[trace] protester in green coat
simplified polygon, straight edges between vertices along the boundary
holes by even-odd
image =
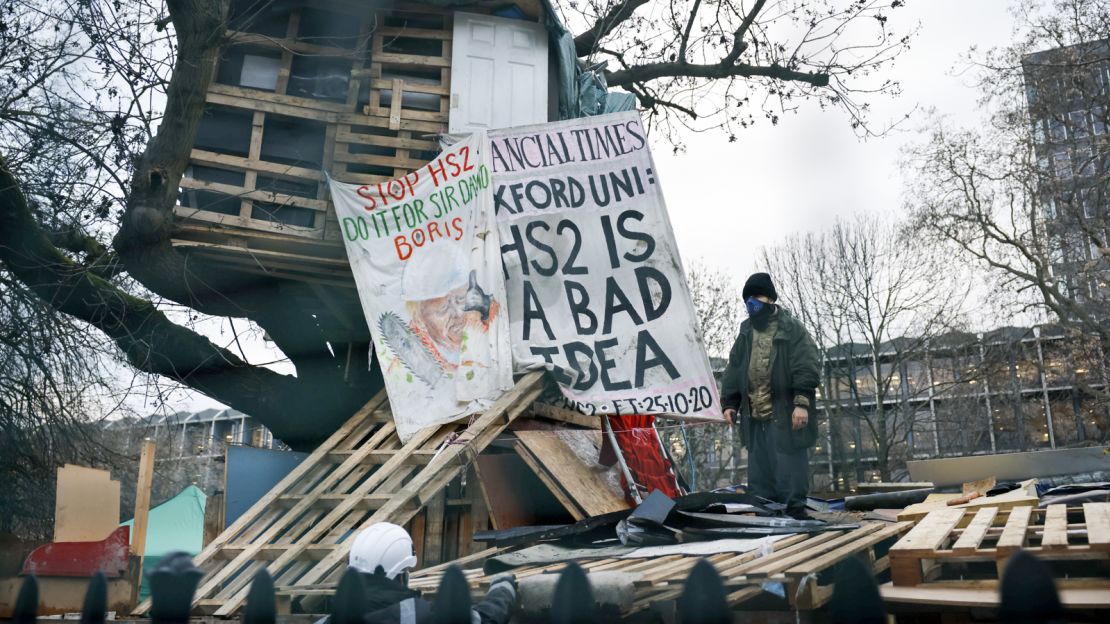
[[[749,277],[741,293],[750,317],[742,323],[739,334],[732,348],[722,382],[722,404],[726,417],[740,427],[741,443],[748,448],[748,480],[750,493],[785,504],[787,513],[793,517],[804,518],[809,481],[809,450],[817,440],[815,392],[820,380],[820,359],[816,345],[804,327],[784,308],[775,304],[779,296],[768,273],[756,273]]]

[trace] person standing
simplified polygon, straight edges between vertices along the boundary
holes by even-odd
[[[726,418],[740,427],[741,444],[748,448],[748,481],[750,493],[784,504],[788,515],[800,519],[808,517],[805,510],[809,481],[809,450],[817,440],[817,426],[815,413],[816,391],[820,378],[820,359],[816,345],[804,326],[784,308],[776,304],[778,295],[770,275],[766,273],[754,273],[745,283],[742,294],[749,318],[742,323],[739,334],[732,348],[722,381],[722,405]]]

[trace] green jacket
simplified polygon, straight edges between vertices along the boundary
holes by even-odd
[[[818,438],[815,392],[820,380],[820,357],[816,345],[804,327],[784,307],[777,308],[778,331],[773,340],[771,359],[771,387],[773,407],[773,426],[786,435],[776,435],[780,452],[789,452],[812,447]],[[751,417],[747,393],[752,331],[750,320],[745,320],[741,325],[739,334],[730,352],[729,360],[723,375],[721,395],[723,409],[736,409],[740,417],[741,439],[745,446],[750,439]],[[795,431],[791,424],[796,396],[804,396],[808,401],[809,418],[806,427]]]

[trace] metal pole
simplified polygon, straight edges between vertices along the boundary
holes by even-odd
[[[618,462],[628,484],[630,493],[637,504],[642,503],[642,497],[640,496],[638,487],[626,463],[614,432],[613,431],[608,415],[602,415],[602,421],[607,435],[616,455]]]

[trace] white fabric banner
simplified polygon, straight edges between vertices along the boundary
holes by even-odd
[[[485,133],[477,133],[448,148],[429,164],[401,178],[376,184],[356,185],[330,181],[331,193],[363,309],[373,338],[399,436],[405,440],[424,427],[446,423],[488,407],[502,392],[512,387],[512,366],[505,293],[491,192],[491,178]]]
[[[568,407],[589,414],[668,414],[687,418],[722,419],[717,387],[698,333],[694,311],[644,129],[636,111],[490,132],[490,157],[493,173],[493,191],[505,270],[514,359],[517,368],[548,368],[559,383]]]

